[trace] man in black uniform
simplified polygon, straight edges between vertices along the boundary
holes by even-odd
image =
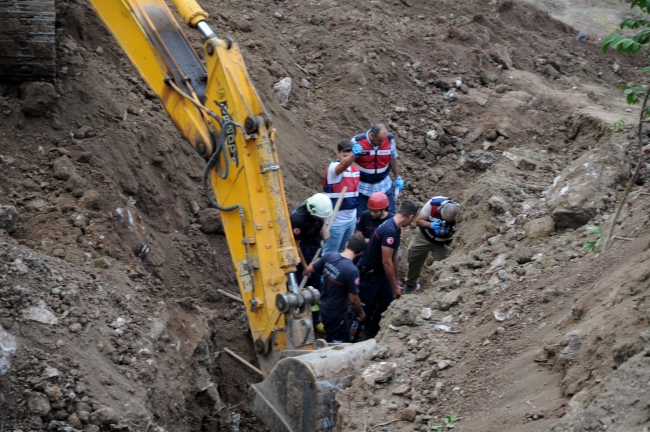
[[[418,205],[411,200],[403,202],[394,218],[389,219],[376,229],[358,263],[361,281],[360,286],[360,297],[366,315],[365,326],[366,335],[370,338],[375,337],[379,330],[379,323],[381,315],[395,298],[399,298],[403,291],[398,279],[398,256],[397,252],[400,242],[400,229],[412,223],[418,210]]]
[[[359,271],[352,261],[366,249],[365,239],[359,235],[353,235],[348,240],[343,253],[333,252],[325,255],[320,259],[308,267],[308,273],[318,272],[324,274],[324,281],[321,287],[320,314],[320,318],[324,327],[327,342],[334,343],[348,342],[350,317],[349,319],[348,305],[351,304],[353,310],[356,314],[358,321],[363,321],[366,317],[358,295],[360,279]]]
[[[291,213],[290,218],[294,239],[298,248],[298,252],[300,259],[300,263],[297,267],[297,274],[302,275],[307,275],[307,268],[318,250],[321,246],[321,240],[326,241],[329,236],[328,232],[324,227],[324,222],[332,213],[333,209],[331,199],[326,195],[322,193],[318,193],[307,199],[295,210]],[[316,288],[320,288],[320,274],[312,274],[307,284]]]

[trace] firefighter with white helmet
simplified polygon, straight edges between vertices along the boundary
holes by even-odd
[[[317,193],[304,201],[302,204],[291,213],[290,218],[294,239],[298,248],[300,260],[297,270],[298,275],[306,275],[306,270],[316,252],[321,247],[321,240],[326,241],[329,236],[329,234],[325,228],[325,219],[332,215],[333,209],[331,199],[323,193]],[[311,277],[308,284],[318,289],[320,282],[320,274],[316,277]]]

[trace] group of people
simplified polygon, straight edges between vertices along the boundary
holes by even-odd
[[[291,224],[300,259],[297,272],[309,277],[309,284],[321,292],[320,304],[311,309],[317,331],[326,334],[326,340],[332,343],[355,342],[359,335],[357,329],[363,326],[367,337],[374,337],[378,333],[381,315],[394,299],[419,289],[418,278],[430,251],[435,261],[444,259],[456,229],[456,221],[459,205],[448,197],[434,196],[421,208],[412,200],[403,201],[397,210],[396,205],[399,194],[404,187],[404,182],[399,175],[398,156],[394,138],[384,123],[376,123],[365,133],[337,143],[337,160],[330,163],[324,176],[322,193],[318,193],[305,200],[291,215]],[[404,285],[400,282],[398,274],[400,235],[400,229],[414,222],[418,228],[413,233],[407,252],[408,271]],[[340,207],[332,219],[332,214],[340,197]]]

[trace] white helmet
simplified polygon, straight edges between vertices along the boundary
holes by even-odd
[[[332,214],[333,208],[331,200],[328,196],[322,193],[318,193],[305,200],[305,202],[307,209],[311,215],[322,218],[327,218]]]

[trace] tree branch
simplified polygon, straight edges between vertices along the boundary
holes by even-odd
[[[650,86],[646,91],[641,109],[637,134],[638,145],[640,154],[633,174],[629,181],[618,205],[606,236],[601,247],[603,252],[607,250],[610,244],[616,224],[617,220],[620,215],[623,206],[629,193],[637,178],[641,167],[644,161],[644,156],[642,138],[642,129],[644,121],[647,103],[650,96]]]

